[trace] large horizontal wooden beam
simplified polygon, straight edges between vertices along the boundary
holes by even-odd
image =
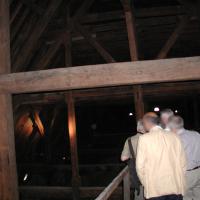
[[[179,81],[196,80],[200,80],[200,57],[190,57],[186,58],[180,58],[160,60],[138,61],[134,62],[116,63],[105,64],[76,67],[64,68],[30,72],[16,73],[11,74],[7,75],[0,75],[0,92],[21,93],[49,91],[68,90],[75,89],[92,88],[113,86],[126,85],[140,84],[149,83],[168,82]]]

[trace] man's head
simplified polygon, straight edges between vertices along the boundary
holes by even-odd
[[[174,115],[174,112],[170,109],[164,109],[166,110],[162,110],[161,113],[160,117],[161,119],[161,123],[163,128],[167,128],[166,127],[168,123],[169,118]]]
[[[169,127],[172,132],[176,133],[180,130],[184,128],[184,121],[182,117],[178,116],[171,116],[169,119],[167,126]]]
[[[137,125],[137,132],[140,133],[144,134],[145,132],[145,131],[142,120],[140,120],[142,119],[138,120]]]
[[[159,124],[159,118],[157,114],[153,112],[149,112],[145,114],[142,121],[143,121],[143,125],[145,129],[147,132],[151,130],[150,129]]]

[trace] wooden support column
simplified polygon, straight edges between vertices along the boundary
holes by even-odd
[[[16,161],[15,155],[14,138],[13,126],[12,103],[11,94],[0,94],[0,112],[1,116],[0,123],[0,177],[0,200],[18,200],[18,186],[17,182]],[[9,28],[10,24],[9,19],[9,0],[0,0],[0,19],[1,17],[0,24],[0,38],[1,42],[0,47],[0,60],[1,64],[0,71],[1,74],[5,74],[10,72],[10,33]]]
[[[136,39],[135,22],[133,14],[130,0],[122,0],[122,3],[124,8],[126,23],[128,35],[129,46],[131,59],[133,61],[137,61],[138,59],[137,41]]]
[[[126,22],[128,35],[129,45],[131,60],[132,61],[137,61],[138,59],[138,55],[137,44],[135,26],[135,22],[133,14],[133,6],[131,6],[131,0],[122,0],[123,5],[124,9]],[[136,120],[138,120],[142,118],[144,114],[144,107],[143,96],[142,87],[141,85],[138,85],[134,86],[134,100],[136,116]]]
[[[66,97],[66,99],[68,107],[68,127],[70,143],[71,157],[72,175],[72,181],[73,195],[73,199],[75,200],[80,199],[79,187],[80,187],[81,182],[79,174],[78,157],[77,144],[76,127],[75,108],[74,100],[72,94],[72,92],[69,92]]]
[[[138,120],[142,118],[144,114],[144,105],[143,94],[143,90],[141,85],[137,85],[139,86],[134,86],[134,97],[135,107],[136,119]]]
[[[70,20],[70,3],[67,7],[66,24],[66,30],[64,38],[65,54],[65,66],[67,67],[71,67],[72,65],[71,47],[72,43],[71,45],[72,39],[71,33]]]

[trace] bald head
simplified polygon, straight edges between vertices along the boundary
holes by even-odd
[[[150,129],[159,124],[159,118],[157,114],[153,112],[149,112],[145,114],[143,118],[143,124],[146,131],[150,131]]]

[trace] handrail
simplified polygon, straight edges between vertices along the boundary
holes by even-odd
[[[107,200],[117,188],[122,181],[123,181],[123,186],[124,200],[130,200],[130,187],[129,170],[127,165],[113,180],[102,192],[95,200]]]

